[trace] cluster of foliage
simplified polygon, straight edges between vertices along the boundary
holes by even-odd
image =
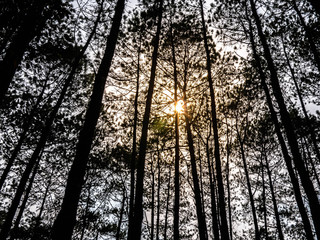
[[[122,0],[24,0],[0,2],[0,165],[0,240],[11,239],[198,239],[202,240],[263,239],[320,239],[320,27],[320,8],[316,0],[240,0],[236,1],[144,0],[129,2]]]

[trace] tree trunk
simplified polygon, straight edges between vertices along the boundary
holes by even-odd
[[[173,31],[172,27],[172,23],[171,22],[170,29],[171,44],[172,60],[173,64],[174,88],[174,92],[175,114],[175,123],[174,121],[175,127],[175,164],[174,162],[175,167],[174,188],[175,189],[174,206],[174,240],[179,240],[179,221],[180,189],[180,182],[179,177],[180,173],[180,169],[179,165],[180,161],[180,155],[179,150],[180,152],[179,139],[179,113],[176,109],[178,101],[178,76],[176,63],[175,50]]]
[[[151,161],[151,182],[152,180],[151,185],[151,236],[151,240],[154,240],[154,210],[155,192],[154,194],[155,188],[155,179],[153,167],[153,161]],[[151,160],[153,160],[152,158]]]
[[[264,166],[261,158],[261,169],[262,175],[261,173],[262,179],[262,195],[263,211],[264,222],[265,234],[265,239],[269,239],[268,234],[268,229],[267,218],[267,214],[266,197],[266,189],[264,173]]]
[[[211,156],[209,146],[209,142],[211,135],[211,123],[209,129],[210,132],[206,140],[206,144],[205,142],[206,148],[207,162],[208,166],[208,170],[210,186],[210,192],[211,198],[210,196],[211,204],[211,208],[213,235],[215,240],[219,240],[220,239],[219,234],[219,228],[217,214],[216,197],[216,193],[215,195],[216,188],[213,180],[213,176],[214,172],[211,170],[213,169],[211,165]]]
[[[230,240],[234,239],[233,238],[232,229],[232,222],[231,205],[231,201],[230,186],[229,173],[230,169],[229,164],[230,158],[230,154],[229,137],[229,131],[227,117],[225,117],[226,121],[226,142],[227,140],[226,149],[227,154],[226,171],[227,188],[228,198],[228,208],[229,220],[229,224]]]
[[[40,238],[37,235],[37,230],[40,225],[40,224],[42,213],[44,209],[45,202],[47,198],[51,184],[52,180],[52,177],[54,172],[54,168],[53,168],[51,173],[50,178],[43,197],[40,209],[37,217],[36,218],[35,222],[34,231],[32,235],[31,240],[36,240]]]
[[[295,72],[290,63],[290,62],[286,49],[283,38],[283,36],[281,36],[281,37],[283,48],[284,53],[287,64],[291,74],[292,79],[294,83],[298,96],[302,110],[308,126],[307,127],[309,133],[311,137],[312,142],[314,151],[317,157],[319,162],[320,162],[320,154],[316,138],[315,131],[313,127],[306,109],[301,92],[297,82],[297,80]]]
[[[266,154],[265,156],[266,168],[269,181],[271,195],[272,197],[273,206],[275,214],[277,229],[279,236],[279,240],[284,240],[284,237],[282,229],[281,224],[279,213],[275,196],[274,188],[273,186],[271,173],[268,161]]]
[[[13,232],[16,232],[14,231],[18,230],[20,223],[22,217],[28,200],[29,196],[30,193],[32,188],[35,177],[38,170],[39,165],[41,156],[39,156],[39,158],[37,162],[34,167],[31,177],[30,177],[28,186],[25,192],[25,194],[22,202],[19,209],[19,212],[15,220],[15,223],[13,228]],[[12,234],[10,239],[14,240],[14,236]]]
[[[51,14],[43,14],[43,11],[50,5],[50,1],[37,0],[31,7],[30,11],[26,15],[17,33],[16,33],[6,51],[6,53],[3,59],[0,63],[1,80],[0,97],[0,106],[7,91],[17,69],[29,44],[36,35],[38,35],[44,26],[47,19],[51,17]]]
[[[240,147],[240,151],[243,164],[243,167],[245,172],[246,180],[248,191],[249,197],[252,213],[254,226],[255,232],[255,240],[259,240],[260,238],[260,234],[257,217],[255,204],[254,201],[251,185],[249,175],[246,158],[245,155],[244,149],[244,145],[243,138],[242,140],[238,129],[238,125],[237,128],[236,126],[237,130],[238,139]]]
[[[83,128],[80,132],[79,139],[76,149],[76,155],[71,167],[68,178],[64,197],[61,209],[54,223],[52,231],[52,240],[62,240],[71,239],[72,233],[76,220],[76,216],[78,204],[83,183],[92,142],[93,140],[95,128],[98,120],[102,104],[102,101],[106,79],[108,75],[117,41],[123,11],[125,2],[124,0],[118,0],[115,9],[114,17],[109,35],[107,39],[107,44],[104,55],[99,68],[97,75],[96,74],[94,85]]]
[[[123,192],[123,197],[121,205],[119,220],[117,227],[116,238],[116,240],[120,240],[121,226],[123,218],[124,211],[126,198],[126,190],[124,187]]]
[[[206,53],[207,68],[208,76],[208,80],[210,92],[211,102],[211,110],[213,127],[214,137],[214,147],[215,145],[214,153],[216,164],[216,175],[218,184],[219,200],[219,206],[221,222],[221,229],[220,227],[221,234],[221,238],[225,240],[229,240],[228,223],[227,225],[226,209],[224,189],[223,179],[222,175],[221,164],[219,144],[218,126],[217,121],[218,121],[216,111],[215,95],[212,78],[211,71],[211,64],[209,47],[207,41],[206,25],[205,24],[203,6],[202,0],[199,0],[200,4],[201,11],[202,27],[204,41],[204,45]]]
[[[202,204],[201,194],[200,190],[199,181],[197,170],[195,153],[194,148],[193,136],[191,131],[191,127],[187,106],[187,100],[186,91],[187,85],[186,76],[184,76],[184,82],[183,93],[185,105],[184,112],[185,110],[185,117],[187,136],[189,150],[190,156],[191,169],[193,181],[194,190],[196,206],[197,218],[198,222],[199,238],[201,240],[206,240],[208,239],[207,232],[207,228],[205,219],[205,215],[203,211]]]
[[[271,116],[275,129],[276,134],[282,151],[283,155],[292,184],[296,200],[305,230],[306,236],[308,240],[312,240],[313,236],[310,223],[304,204],[300,190],[299,182],[294,172],[291,160],[286,144],[282,135],[281,130],[280,124],[278,120],[277,115],[274,109],[270,94],[266,82],[266,77],[263,71],[261,63],[260,58],[256,50],[251,23],[250,19],[248,19],[249,23],[249,29],[250,41],[252,48],[254,58],[256,62],[262,86],[264,90],[266,96],[266,100],[270,111]]]
[[[141,35],[140,35],[138,52],[137,67],[137,76],[136,91],[134,103],[134,118],[133,129],[132,150],[131,158],[130,185],[130,190],[129,211],[129,217],[128,232],[128,236],[131,236],[133,228],[134,205],[135,181],[136,158],[136,156],[137,131],[138,113],[138,104],[139,92],[140,70],[140,63],[141,41]]]
[[[13,151],[1,176],[0,181],[0,190],[1,190],[6,179],[17,156],[26,137],[30,127],[31,127],[31,123],[34,117],[34,115],[39,106],[39,105],[42,100],[47,84],[48,78],[46,78],[44,85],[41,92],[40,93],[35,104],[23,123],[22,130],[21,134],[20,134],[18,142]]]
[[[164,233],[164,240],[167,240],[167,234],[168,218],[169,207],[170,193],[171,172],[171,168],[169,166],[169,174],[167,190],[166,208],[165,215]]]
[[[36,162],[39,157],[39,155],[44,147],[51,130],[52,125],[56,115],[61,105],[68,88],[72,81],[79,63],[83,56],[93,36],[100,17],[101,10],[98,16],[96,21],[95,26],[85,45],[82,49],[80,53],[75,59],[73,63],[71,71],[67,78],[65,82],[62,90],[56,104],[53,109],[46,121],[45,126],[42,131],[39,141],[24,171],[16,191],[16,193],[10,207],[0,233],[0,240],[5,240],[10,230],[14,216],[25,188],[27,181]]]
[[[158,172],[157,181],[157,213],[156,230],[156,240],[159,240],[160,222],[160,191],[161,183],[160,161],[160,153],[157,145],[157,174]]]
[[[277,73],[265,35],[264,35],[261,24],[260,19],[257,13],[254,1],[250,0],[251,7],[252,11],[256,24],[258,32],[264,51],[264,55],[267,62],[268,68],[270,72],[270,77],[272,89],[280,110],[280,115],[287,137],[293,158],[293,161],[297,170],[303,187],[306,193],[308,199],[313,222],[316,232],[318,238],[320,238],[320,206],[317,194],[314,188],[314,186],[305,168],[304,163],[302,159],[294,128],[285,104],[282,93]]]
[[[134,217],[133,221],[134,231],[129,232],[128,239],[133,240],[139,240],[141,237],[141,231],[143,216],[143,208],[142,204],[143,200],[143,187],[144,173],[146,153],[148,132],[148,128],[151,109],[152,99],[154,88],[157,60],[159,44],[161,27],[163,6],[163,0],[160,0],[160,6],[158,12],[158,16],[157,29],[155,38],[153,42],[154,46],[152,57],[152,61],[151,72],[148,91],[147,95],[145,111],[143,119],[141,139],[140,142],[139,156],[137,162],[137,170],[136,191],[134,213]]]

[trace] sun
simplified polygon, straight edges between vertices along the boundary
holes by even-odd
[[[184,109],[184,101],[183,100],[179,100],[176,105],[175,107],[175,111],[179,113],[182,113]]]

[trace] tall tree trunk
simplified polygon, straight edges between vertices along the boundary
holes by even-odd
[[[254,18],[257,26],[258,34],[264,50],[264,55],[267,62],[268,68],[270,72],[270,77],[272,89],[280,110],[280,115],[287,137],[293,158],[294,163],[298,173],[303,187],[306,193],[308,199],[313,222],[316,232],[318,238],[320,238],[320,206],[318,197],[313,184],[307,172],[302,159],[294,128],[283,97],[277,73],[266,38],[263,32],[259,16],[258,16],[255,5],[254,0],[250,0],[251,7]]]
[[[245,156],[244,145],[244,141],[241,137],[238,128],[238,126],[236,126],[237,130],[237,134],[240,147],[240,151],[243,164],[243,166],[245,173],[247,186],[249,197],[251,208],[253,219],[254,226],[255,232],[255,240],[259,240],[260,238],[260,234],[257,217],[255,204],[254,201],[249,175],[246,158]]]
[[[160,163],[160,152],[157,145],[157,178],[157,213],[156,230],[156,240],[159,240],[160,222],[160,196],[161,180]]]
[[[44,26],[47,19],[51,17],[51,14],[47,13],[43,13],[48,6],[50,9],[51,1],[45,0],[47,1],[37,0],[31,7],[30,11],[26,15],[17,33],[16,33],[6,51],[6,53],[3,59],[0,63],[1,80],[0,97],[0,106],[7,91],[17,69],[29,44],[36,35],[38,35]]]
[[[89,209],[90,198],[91,194],[91,190],[92,184],[89,184],[88,191],[88,195],[87,197],[85,211],[83,217],[81,233],[80,240],[83,240],[85,234],[85,230],[87,227],[87,216]]]
[[[155,179],[153,167],[153,159],[151,159],[151,235],[150,239],[153,240],[154,240],[154,210],[155,193]]]
[[[123,197],[121,205],[119,220],[118,222],[116,236],[116,240],[120,240],[121,227],[123,219],[125,205],[126,197],[126,190],[127,189],[123,188]]]
[[[17,230],[18,230],[20,223],[22,217],[28,200],[29,199],[29,195],[31,191],[35,177],[37,173],[41,158],[42,152],[37,162],[34,167],[31,177],[30,177],[28,186],[25,192],[25,194],[22,202],[19,208],[19,211],[17,216],[15,220],[15,223],[13,228],[13,232],[15,232]],[[12,234],[10,239],[14,240],[14,236]]]
[[[130,190],[129,211],[129,217],[128,232],[128,236],[132,235],[133,226],[134,206],[135,181],[136,159],[136,151],[137,139],[136,141],[137,135],[136,137],[137,133],[138,111],[138,101],[139,97],[140,67],[140,63],[141,41],[141,35],[140,35],[138,52],[137,61],[137,76],[136,91],[134,103],[134,116],[133,131],[132,144],[132,148],[130,172]]]
[[[229,163],[230,161],[230,157],[229,134],[229,130],[227,117],[225,117],[226,121],[226,142],[227,140],[226,147],[227,157],[226,168],[226,176],[227,184],[228,202],[228,208],[229,224],[230,240],[234,239],[233,238],[232,229],[232,221],[231,206],[231,202],[230,185],[229,173],[230,169]]]
[[[171,169],[169,165],[169,174],[168,181],[167,192],[166,207],[165,216],[164,233],[164,240],[167,240],[167,234],[168,218],[169,207],[170,193],[171,173]]]
[[[175,50],[173,31],[172,27],[172,23],[171,21],[170,28],[171,51],[172,55],[173,70],[174,82],[174,94],[175,114],[175,118],[174,122],[175,126],[175,164],[174,162],[175,168],[174,187],[175,191],[174,202],[174,235],[173,233],[174,240],[179,240],[179,217],[180,197],[180,182],[179,177],[180,173],[180,169],[179,165],[180,161],[180,155],[179,150],[180,152],[179,139],[179,112],[176,110],[178,102],[178,76],[176,63]],[[175,8],[174,4],[174,0],[172,0],[172,7]]]
[[[261,169],[262,185],[262,196],[263,212],[264,221],[265,235],[265,239],[269,239],[268,234],[268,229],[267,218],[267,214],[266,197],[266,189],[264,173],[264,165],[261,157]]]
[[[143,208],[142,204],[143,200],[143,187],[144,173],[147,144],[148,131],[149,121],[151,109],[152,99],[154,88],[157,60],[159,44],[161,27],[163,6],[163,0],[159,0],[158,20],[157,25],[156,35],[153,43],[154,50],[153,48],[152,61],[151,72],[148,91],[147,95],[145,111],[143,119],[141,138],[140,143],[139,156],[137,162],[137,172],[136,189],[133,226],[134,231],[130,232],[129,233],[128,239],[133,240],[139,240],[141,237],[141,231],[143,216]]]
[[[311,153],[309,149],[308,141],[307,141],[306,137],[303,136],[302,139],[302,144],[303,149],[305,149],[307,153],[306,160],[307,162],[308,160],[311,166],[312,170],[312,171],[317,183],[318,187],[319,190],[320,188],[320,180],[318,175],[317,170],[315,166],[314,162],[312,158]]]
[[[208,239],[207,232],[207,228],[205,219],[205,215],[203,211],[202,204],[201,194],[200,190],[199,181],[197,170],[195,153],[194,148],[193,136],[191,131],[191,127],[187,106],[187,98],[186,93],[187,85],[186,76],[184,76],[184,81],[183,94],[185,105],[184,112],[185,110],[185,117],[187,136],[188,145],[190,156],[191,168],[195,198],[196,206],[197,218],[198,222],[199,238],[201,240],[206,240]]]
[[[266,155],[265,153],[264,159],[265,157],[266,167],[267,173],[269,181],[270,189],[273,205],[276,221],[277,229],[279,237],[279,240],[284,240],[284,237],[281,225],[280,217],[277,205],[277,202],[275,197],[275,193],[272,180],[271,171],[270,169],[268,160]]]
[[[265,93],[267,102],[275,129],[276,134],[279,142],[287,168],[290,177],[294,192],[296,200],[302,220],[307,239],[312,240],[313,236],[310,223],[304,204],[300,190],[299,182],[294,172],[291,159],[286,144],[282,135],[280,124],[278,120],[277,115],[275,111],[266,81],[266,76],[264,73],[259,55],[258,55],[255,44],[253,35],[253,31],[250,19],[248,19],[249,23],[249,29],[250,41],[253,53],[254,58],[257,66],[260,77],[261,83]]]
[[[115,11],[111,28],[107,41],[107,46],[96,76],[92,93],[85,119],[84,125],[80,132],[79,139],[76,149],[76,155],[71,167],[68,177],[65,193],[61,209],[54,223],[52,231],[52,240],[72,239],[71,238],[76,219],[76,214],[81,191],[87,166],[90,151],[94,135],[95,128],[98,120],[102,104],[102,100],[106,81],[109,71],[114,53],[120,27],[120,25],[124,8],[125,0],[118,0],[115,9]]]
[[[44,209],[45,203],[49,192],[50,186],[51,188],[52,177],[54,172],[54,168],[53,168],[51,173],[50,178],[43,197],[40,209],[37,217],[36,218],[35,222],[34,231],[32,235],[31,240],[36,240],[40,238],[37,235],[37,230],[40,225],[41,219],[42,214]]]
[[[214,172],[212,171],[213,169],[211,163],[211,157],[209,143],[211,136],[211,128],[212,130],[211,123],[210,124],[209,129],[209,133],[206,139],[205,145],[206,147],[206,153],[208,169],[209,178],[210,188],[211,211],[212,225],[213,235],[215,240],[219,240],[220,239],[219,234],[219,228],[217,215],[216,196],[216,189],[213,178]]]
[[[5,240],[10,230],[14,216],[20,201],[22,195],[26,185],[27,181],[36,162],[39,157],[39,155],[44,147],[51,130],[51,127],[53,123],[57,113],[62,103],[64,97],[70,84],[72,83],[73,78],[75,74],[80,61],[82,58],[95,32],[100,16],[102,9],[101,8],[93,29],[85,45],[82,49],[80,53],[75,59],[73,63],[72,68],[65,82],[62,90],[56,104],[53,109],[46,121],[45,126],[42,131],[39,141],[23,173],[18,186],[5,220],[2,226],[0,234],[0,240]]]
[[[291,65],[284,42],[283,36],[281,35],[282,44],[285,57],[288,67],[290,71],[292,80],[293,80],[300,103],[302,110],[308,126],[307,127],[309,133],[311,137],[312,142],[314,151],[317,157],[319,162],[320,162],[320,154],[319,149],[316,138],[315,131],[313,127],[306,109],[301,92],[299,87],[298,84],[295,72]]]
[[[207,35],[205,21],[204,17],[203,4],[202,0],[199,0],[200,4],[202,24],[202,28],[204,43],[206,54],[206,60],[207,64],[206,69],[207,67],[208,77],[207,75],[209,85],[211,101],[211,110],[213,127],[214,137],[214,144],[215,148],[214,153],[216,165],[216,175],[218,184],[219,200],[219,206],[221,222],[221,229],[220,227],[221,234],[221,238],[225,240],[229,240],[228,223],[227,225],[226,209],[224,189],[223,179],[222,175],[221,164],[219,145],[218,125],[217,122],[218,121],[216,111],[215,94],[213,86],[213,82],[211,72],[211,66],[210,53],[208,44],[207,39]]]
[[[36,102],[32,108],[32,109],[24,121],[21,134],[20,134],[18,142],[11,154],[11,155],[3,172],[0,179],[0,190],[1,190],[5,181],[18,154],[24,141],[31,126],[31,123],[34,117],[35,113],[39,106],[39,105],[43,98],[43,95],[45,91],[47,84],[48,78],[46,78],[44,85],[38,97],[37,98]]]

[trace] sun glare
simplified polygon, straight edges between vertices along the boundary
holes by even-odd
[[[175,109],[178,113],[182,113],[184,108],[184,104],[183,100],[179,100],[176,105],[175,108]]]

